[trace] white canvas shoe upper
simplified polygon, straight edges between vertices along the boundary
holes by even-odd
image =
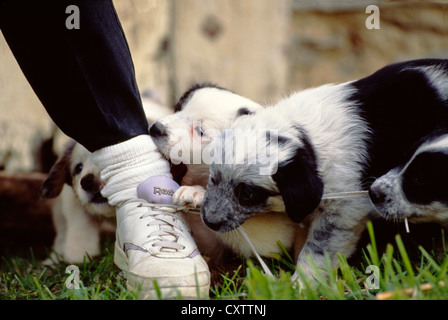
[[[168,162],[158,152],[150,136],[139,136],[128,141],[98,150],[93,153],[95,163],[99,166],[105,186],[102,191],[103,196],[107,197],[111,205],[116,206],[117,222],[115,253],[114,260],[119,267],[127,273],[128,288],[140,290],[139,298],[172,298],[181,297],[194,299],[207,297],[210,284],[210,274],[207,264],[200,254],[188,228],[180,214],[172,213],[162,210],[156,210],[145,201],[137,197],[137,186],[151,176],[164,175],[171,178]]]

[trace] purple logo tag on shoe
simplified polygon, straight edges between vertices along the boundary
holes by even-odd
[[[172,198],[174,193],[180,186],[173,180],[165,176],[153,176],[138,185],[137,189],[137,193],[138,197],[147,201],[150,203],[161,204],[172,204]]]

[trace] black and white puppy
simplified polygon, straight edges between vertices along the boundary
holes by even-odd
[[[306,272],[312,273],[306,256],[311,256],[318,266],[325,266],[324,253],[328,253],[333,265],[337,265],[337,254],[341,253],[348,257],[353,253],[369,214],[373,210],[368,197],[321,201],[323,193],[343,192],[367,189],[373,181],[404,161],[406,152],[420,139],[441,127],[446,126],[448,110],[448,61],[427,59],[406,62],[390,65],[363,79],[340,84],[329,84],[295,93],[273,106],[257,111],[252,115],[239,118],[215,143],[216,154],[223,154],[220,160],[232,158],[232,163],[224,161],[211,164],[209,181],[201,212],[204,222],[214,230],[225,233],[236,229],[249,218],[266,209],[266,204],[272,195],[281,194],[287,212],[292,221],[309,223],[308,237],[296,263]],[[235,140],[248,138],[255,135],[259,137],[256,143],[249,144],[241,150],[235,150]]]
[[[174,107],[174,113],[160,118],[151,125],[149,132],[160,152],[173,163],[185,165],[187,170],[182,175],[180,184],[187,187],[181,189],[178,195],[184,191],[188,193],[188,186],[206,186],[209,175],[209,165],[202,156],[204,148],[209,144],[215,134],[223,129],[239,116],[253,112],[263,107],[247,98],[238,95],[228,90],[209,83],[195,84],[184,93]],[[191,196],[184,196],[183,201],[192,201]]]
[[[372,202],[379,214],[385,218],[399,221],[406,219],[413,223],[430,222],[436,222],[448,228],[448,127],[441,132],[424,138],[406,162],[396,167],[376,180],[370,188],[369,193]]]
[[[237,119],[254,113],[264,108],[258,104],[229,90],[210,84],[196,84],[185,92],[179,100],[175,107],[175,113],[159,119],[150,129],[150,133],[160,152],[168,159],[176,163],[183,163],[187,169],[181,180],[181,187],[175,193],[173,197],[173,203],[179,205],[191,204],[195,206],[201,206],[205,192],[205,187],[209,178],[209,166],[212,159],[207,152],[209,146],[213,140],[225,128]],[[297,252],[303,243],[305,232],[301,227],[294,224],[285,213],[273,212],[258,215],[252,219],[247,220],[244,225],[245,230],[259,254],[265,256],[281,253],[281,249],[276,242],[280,241],[288,250]],[[231,248],[234,252],[246,256],[252,256],[252,250],[238,232],[228,233],[216,233],[205,226],[199,215],[185,214],[184,217],[190,227],[196,242],[201,252],[211,257],[215,262],[219,262],[224,248]]]

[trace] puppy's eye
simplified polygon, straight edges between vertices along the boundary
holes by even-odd
[[[235,194],[240,204],[244,206],[251,206],[260,205],[264,203],[270,195],[270,192],[262,188],[247,184],[241,182],[235,189]]]
[[[83,169],[83,165],[82,163],[78,163],[75,167],[74,169],[74,173],[77,175],[78,174],[80,174]]]

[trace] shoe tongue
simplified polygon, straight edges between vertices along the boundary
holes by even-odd
[[[153,176],[144,181],[137,186],[137,193],[138,197],[145,200],[149,203],[160,204],[172,204],[172,198],[174,193],[180,186],[173,180],[165,176]]]

